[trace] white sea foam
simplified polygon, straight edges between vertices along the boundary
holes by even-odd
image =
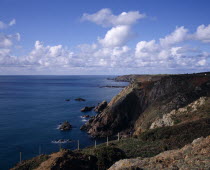
[[[62,124],[59,124],[56,129],[60,129],[61,125]]]
[[[55,140],[51,141],[51,143],[55,144],[59,144],[62,143],[60,144],[64,143],[68,143],[73,142],[69,139],[58,139],[60,140]]]

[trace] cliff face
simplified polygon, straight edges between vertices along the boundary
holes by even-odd
[[[137,77],[134,82],[127,87],[122,90],[118,95],[113,98],[106,109],[101,113],[97,115],[92,119],[87,122],[81,129],[86,129],[89,134],[95,137],[103,137],[107,136],[112,135],[118,132],[133,132],[137,135],[146,130],[150,128],[151,124],[158,118],[159,118],[175,109],[179,109],[180,107],[184,107],[189,104],[198,99],[202,96],[209,96],[210,92],[210,74],[204,73],[206,74],[179,75],[175,75],[157,76],[159,77],[152,76],[145,78],[146,77],[141,78],[141,76]]]

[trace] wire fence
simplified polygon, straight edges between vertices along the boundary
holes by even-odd
[[[57,147],[54,148],[52,152],[57,152],[63,149],[78,150],[80,150],[86,147],[92,147],[96,149],[100,144],[104,143],[105,146],[110,146],[110,144],[112,141],[116,141],[120,142],[122,139],[127,138],[132,136],[130,135],[120,135],[120,133],[116,134],[118,135],[111,136],[107,136],[105,141],[104,142],[100,142],[102,141],[98,139],[93,140],[93,144],[88,146],[83,144],[81,146],[81,141],[79,140],[68,141],[66,144],[64,140],[63,140],[59,142],[59,140],[56,144]],[[23,160],[24,154],[31,153],[29,154],[34,156],[33,157],[48,153],[49,152],[46,152],[47,145],[40,145],[36,148],[38,149],[33,148],[31,151],[31,149],[27,151],[28,150],[24,150],[24,147],[19,148],[19,159],[18,163],[21,163]],[[65,145],[66,145],[69,144],[72,146],[66,148]],[[36,149],[38,151],[35,151]]]

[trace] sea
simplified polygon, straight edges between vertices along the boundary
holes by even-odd
[[[93,145],[97,140],[97,144],[105,141],[105,139],[93,139],[84,131],[80,131],[80,127],[89,119],[81,117],[86,114],[92,116],[97,114],[93,111],[84,114],[80,110],[86,106],[95,106],[104,100],[109,101],[123,89],[121,88],[106,88],[101,86],[125,86],[129,83],[123,82],[116,82],[106,78],[113,78],[116,76],[60,76],[62,75],[56,76],[38,76],[32,75],[34,76],[0,76],[0,170],[6,170],[12,167],[21,160],[26,160],[39,155],[40,154],[48,154],[59,151],[60,148],[65,148],[73,150],[78,148],[78,139],[80,148],[82,148]],[[71,122],[73,128],[69,131],[60,131],[58,128],[59,124],[65,121]],[[86,101],[81,102],[73,100],[80,97],[85,99]],[[66,101],[66,99],[70,99],[70,101]]]

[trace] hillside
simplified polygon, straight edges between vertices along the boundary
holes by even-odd
[[[158,75],[158,79],[154,79],[148,76],[146,78],[141,75],[136,75],[135,80],[128,86],[123,89],[118,95],[114,97],[105,109],[87,122],[82,128],[88,132],[93,137],[114,137],[119,132],[122,139],[110,141],[108,146],[104,143],[96,146],[97,148],[91,146],[78,151],[62,150],[59,152],[48,155],[40,155],[30,160],[24,161],[16,165],[13,170],[44,169],[48,170],[57,169],[67,170],[68,169],[99,169],[104,170],[109,168],[112,169],[152,169],[159,168],[171,169],[175,168],[186,169],[191,169],[195,167],[205,169],[209,168],[210,149],[207,145],[210,141],[210,73],[201,73],[197,74],[175,75]],[[128,75],[125,79],[129,79]]]
[[[210,73],[198,74],[174,75],[170,75],[162,76],[160,79],[156,80],[151,79],[150,81],[146,80],[140,76],[135,81],[125,88],[116,96],[112,99],[108,106],[104,111],[88,121],[85,125],[81,127],[82,130],[86,130],[91,136],[96,137],[104,137],[108,136],[113,135],[119,132],[126,134],[133,133],[131,134],[137,135],[149,129],[152,123],[163,117],[163,115],[167,114],[174,110],[185,107],[191,103],[197,100],[201,97],[206,97],[210,96]],[[178,119],[175,123],[180,123]],[[139,81],[143,79],[145,81]]]
[[[201,169],[205,170],[209,169],[210,165],[209,157],[210,155],[209,150],[210,152],[210,136],[207,136],[209,137],[195,139],[192,143],[187,145],[180,149],[176,150],[167,151],[160,154],[156,156],[155,157],[142,159],[142,158],[129,159],[121,160],[117,162],[108,169],[111,170],[120,170],[139,169],[151,169],[155,170],[162,169],[168,170],[181,169],[189,170],[194,169]]]

